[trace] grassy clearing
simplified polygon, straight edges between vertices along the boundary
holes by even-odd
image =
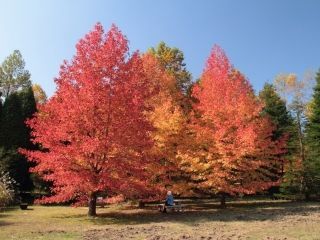
[[[153,205],[143,210],[133,208],[129,205],[115,205],[102,209],[98,209],[99,217],[91,218],[86,217],[87,208],[57,207],[31,206],[29,210],[23,211],[17,208],[10,208],[0,214],[0,239],[84,239],[88,240],[95,239],[221,239],[302,239],[320,240],[320,203],[309,203],[297,202],[293,203],[280,201],[240,201],[229,203],[229,209],[218,209],[215,202],[208,200],[204,200],[196,203],[191,201],[184,202],[187,207],[187,211],[182,213],[172,213],[164,214],[158,213]]]

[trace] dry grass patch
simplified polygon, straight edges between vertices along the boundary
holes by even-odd
[[[84,239],[88,240],[111,239],[151,239],[157,240],[172,239],[264,239],[289,239],[307,239],[320,240],[320,203],[313,203],[273,201],[240,201],[229,203],[229,209],[219,209],[216,202],[209,200],[204,200],[200,202],[186,201],[187,211],[182,213],[173,213],[163,214],[156,211],[154,206],[149,206],[143,210],[133,208],[128,205],[118,205],[110,206],[104,209],[98,209],[99,217],[89,219],[86,215],[87,208],[56,207],[32,206],[32,210],[22,211],[16,208],[12,208],[0,213],[0,239]]]

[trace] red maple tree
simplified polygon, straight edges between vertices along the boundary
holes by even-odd
[[[37,164],[32,170],[41,175],[45,180],[53,183],[53,195],[39,200],[43,203],[62,202],[73,200],[81,203],[89,201],[89,215],[96,215],[96,203],[97,195],[102,192],[110,196],[121,194],[127,197],[133,197],[154,190],[147,185],[151,174],[147,165],[155,163],[146,155],[153,144],[150,134],[153,128],[147,119],[145,112],[149,110],[145,102],[153,94],[144,73],[141,58],[137,52],[130,56],[128,52],[128,42],[114,24],[109,32],[105,34],[102,26],[98,23],[76,46],[76,54],[71,62],[64,62],[61,67],[59,76],[55,81],[57,85],[57,92],[44,104],[39,106],[39,110],[33,119],[29,120],[28,124],[32,131],[33,141],[42,147],[42,151],[31,151],[21,150],[30,160]]]
[[[266,189],[278,183],[273,180],[273,172],[274,162],[279,160],[279,154],[284,151],[284,141],[276,142],[271,139],[272,133],[274,128],[270,120],[266,117],[261,116],[263,105],[256,97],[247,79],[238,71],[232,67],[226,55],[220,47],[215,46],[208,60],[204,71],[200,81],[193,89],[193,97],[197,99],[194,107],[197,112],[194,126],[201,151],[196,152],[193,148],[192,150],[195,157],[191,159],[190,169],[195,173],[197,179],[201,181],[200,187],[221,195],[222,206],[225,202],[225,194],[252,194]]]

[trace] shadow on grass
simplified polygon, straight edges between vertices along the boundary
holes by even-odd
[[[287,216],[297,215],[308,216],[310,213],[320,211],[320,203],[290,202],[230,202],[227,209],[219,209],[218,205],[214,203],[207,203],[199,204],[197,201],[197,204],[193,203],[186,204],[186,212],[159,213],[154,206],[149,206],[143,210],[121,210],[98,214],[98,217],[92,218],[86,218],[86,221],[89,221],[97,225],[106,225],[110,224],[125,225],[137,224],[160,223],[175,222],[190,225],[198,224],[202,222],[219,221],[225,222],[240,221],[254,221],[279,220]]]
[[[10,212],[19,210],[19,207],[15,206],[9,206],[11,207],[1,208],[0,211],[0,218],[3,218],[9,216],[9,214]]]
[[[12,223],[4,222],[5,221],[0,221],[0,228],[5,226],[12,225]]]
[[[7,214],[13,211],[32,211],[35,209],[33,208],[28,208],[23,210],[19,208],[21,207],[18,206],[9,206],[11,207],[4,208],[0,210],[0,218],[9,215]]]
[[[26,208],[28,209],[24,209],[21,211],[33,211],[35,209],[31,208]]]
[[[0,228],[4,226],[11,225],[12,225],[12,223],[8,223],[8,222],[1,220],[4,219],[9,216],[11,215],[9,214],[10,212],[18,209],[18,207],[7,207],[9,208],[4,208],[0,209]]]

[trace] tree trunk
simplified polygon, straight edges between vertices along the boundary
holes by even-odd
[[[305,191],[306,180],[305,173],[305,148],[304,144],[303,135],[301,115],[300,111],[298,111],[297,114],[298,132],[298,136],[300,151],[300,156],[302,163],[303,168],[302,171],[304,172],[302,176],[301,187],[299,187],[303,190],[301,191]],[[305,194],[305,195],[307,199],[306,192]]]
[[[300,149],[300,156],[303,163],[304,163],[305,159],[305,150],[303,138],[303,132],[302,128],[300,112],[297,113],[298,130],[299,145]]]
[[[223,192],[220,196],[220,207],[224,209],[225,207],[226,209],[226,194],[224,193]]]
[[[309,192],[305,192],[305,201],[310,201],[310,193]]]
[[[89,207],[88,212],[88,216],[94,216],[98,215],[96,213],[96,208],[97,196],[95,192],[93,193],[91,193],[89,197],[89,201],[88,206]]]

